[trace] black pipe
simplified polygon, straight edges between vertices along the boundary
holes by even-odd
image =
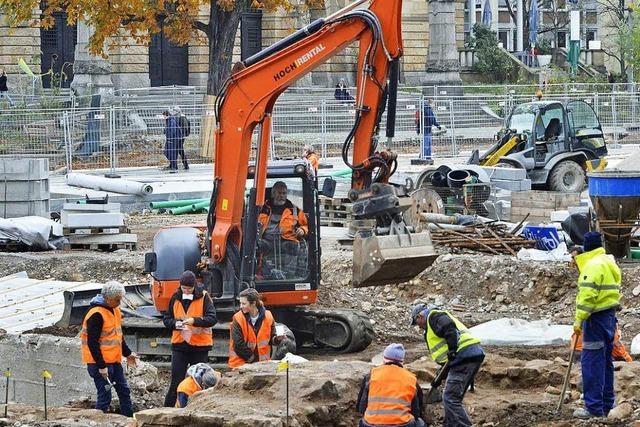
[[[295,43],[320,30],[325,24],[324,18],[320,18],[290,35],[259,52],[242,61],[244,66],[248,67],[278,52]]]
[[[396,58],[390,62],[389,75],[388,105],[386,123],[386,137],[391,138],[395,136],[396,113],[397,101],[397,97],[399,74],[399,60]]]

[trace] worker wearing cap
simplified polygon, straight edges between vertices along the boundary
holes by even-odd
[[[583,346],[581,365],[585,408],[579,408],[574,413],[575,418],[605,417],[615,405],[614,384],[614,370],[612,353],[617,321],[615,312],[620,306],[621,272],[612,255],[605,254],[600,233],[590,232],[584,235],[584,252],[574,257],[579,273],[575,319],[573,327],[576,334],[582,334]]]
[[[90,302],[90,308],[84,318],[81,333],[81,343],[82,361],[86,364],[89,375],[93,378],[97,391],[96,409],[106,412],[109,408],[112,398],[111,387],[115,388],[120,404],[120,411],[123,416],[133,417],[133,410],[129,387],[122,366],[122,357],[126,357],[128,365],[135,365],[137,356],[129,348],[124,339],[122,331],[122,315],[119,306],[125,292],[123,285],[117,282],[111,281],[104,284],[100,294],[96,295]]]
[[[180,277],[180,285],[170,300],[168,309],[163,316],[163,321],[166,328],[172,331],[172,337],[171,382],[164,403],[165,407],[174,407],[176,403],[176,396],[177,388],[186,375],[188,366],[208,361],[208,354],[213,344],[212,328],[217,322],[216,312],[211,298],[201,285],[197,283],[195,274],[187,269]]]
[[[447,311],[440,310],[431,305],[419,304],[411,309],[412,324],[416,324],[425,331],[424,337],[432,358],[436,362],[442,365],[447,365],[448,373],[443,394],[444,420],[443,426],[448,427],[473,426],[462,403],[467,388],[472,384],[485,356],[479,340],[472,336],[464,324]]]
[[[360,422],[359,427],[379,427],[383,426],[404,427],[422,427],[426,425],[421,418],[422,398],[422,391],[414,374],[403,368],[405,353],[403,345],[394,343],[387,346],[383,353],[384,365],[373,368],[369,374],[364,377],[358,397],[357,404],[358,412],[364,415]]]
[[[177,389],[177,396],[176,407],[181,408],[186,407],[191,396],[203,390],[216,387],[220,384],[221,378],[221,374],[206,363],[198,363],[188,368],[186,377],[179,385]]]

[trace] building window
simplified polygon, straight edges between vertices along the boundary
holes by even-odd
[[[586,32],[586,37],[587,47],[589,41],[596,40],[597,38],[597,30],[595,29],[587,29]]]
[[[560,48],[566,48],[567,46],[566,40],[567,36],[567,33],[564,31],[560,31],[558,32],[557,47]]]
[[[498,41],[503,44],[502,45],[503,48],[508,49],[509,45],[508,44],[508,31],[499,31],[498,34]]]

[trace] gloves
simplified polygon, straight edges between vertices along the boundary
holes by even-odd
[[[457,354],[457,352],[455,351],[449,351],[447,354],[447,358],[449,362],[452,362],[455,358]]]
[[[583,334],[582,333],[582,326],[581,322],[576,321],[573,325],[574,334],[579,335]]]

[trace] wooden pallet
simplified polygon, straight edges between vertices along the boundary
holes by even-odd
[[[320,222],[321,226],[344,227],[348,227],[353,218],[352,208],[353,204],[348,198],[326,198],[322,197],[320,201]]]
[[[63,227],[63,235],[67,236],[72,235],[104,234],[110,234],[129,233],[130,231],[127,226],[110,226],[106,227]],[[115,232],[117,229],[117,233]]]
[[[102,251],[111,252],[120,249],[125,249],[133,251],[137,248],[137,243],[109,243],[105,244],[89,243],[65,243],[63,246],[63,250],[67,251],[74,250],[87,250]]]

